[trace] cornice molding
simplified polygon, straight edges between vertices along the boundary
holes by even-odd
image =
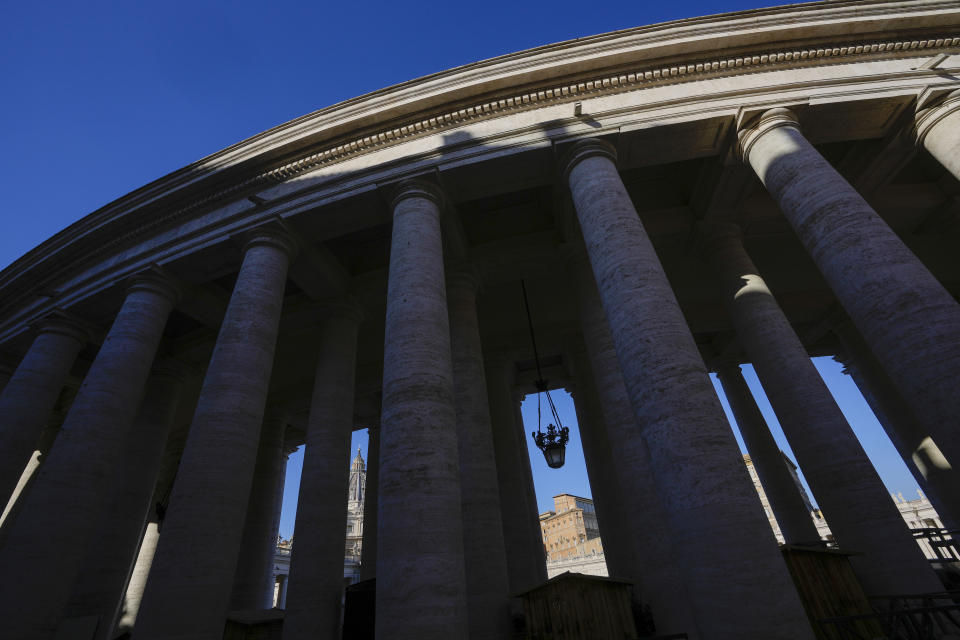
[[[580,100],[664,85],[760,71],[843,63],[887,57],[902,57],[960,47],[960,36],[945,35],[918,39],[888,39],[830,45],[768,49],[728,56],[645,66],[599,75],[593,73],[559,84],[552,83],[521,92],[505,92],[502,96],[452,109],[440,109],[402,123],[319,147],[276,166],[243,174],[243,166],[228,166],[229,174],[202,175],[193,180],[181,181],[166,193],[147,193],[159,189],[161,180],[104,208],[107,218],[92,214],[24,256],[0,275],[0,288],[14,300],[25,283],[15,284],[18,279],[30,279],[30,288],[53,281],[61,274],[89,261],[100,259],[189,216],[207,210],[211,204],[226,202],[354,157],[473,122]],[[108,227],[118,226],[121,219],[126,230],[116,229],[108,239],[99,238],[92,250],[82,239]],[[192,195],[181,190],[187,185],[210,180],[226,187]],[[319,116],[314,113],[260,135],[275,134],[280,130]],[[259,139],[255,137],[228,149],[234,151]],[[58,255],[55,266],[45,262],[49,255]],[[943,3],[927,3],[931,9],[943,9]],[[540,49],[504,57],[526,56]],[[594,37],[603,40],[619,33]],[[878,6],[901,5],[880,2]]]

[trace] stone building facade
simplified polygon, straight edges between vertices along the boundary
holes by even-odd
[[[10,506],[0,538],[1,607],[5,634],[22,640],[48,640],[58,629],[93,620],[101,636],[132,627],[134,640],[218,638],[227,612],[269,606],[284,447],[307,445],[283,626],[288,639],[336,636],[341,618],[351,431],[377,424],[380,453],[367,471],[362,570],[373,572],[379,640],[498,638],[510,634],[504,600],[545,580],[545,561],[518,403],[540,377],[571,391],[579,414],[588,473],[610,573],[642,580],[657,630],[720,638],[811,639],[812,632],[708,374],[717,372],[785,541],[799,543],[820,538],[738,369],[751,362],[837,544],[860,552],[850,561],[867,594],[925,594],[942,588],[809,357],[843,357],[891,440],[944,521],[959,522],[960,406],[960,264],[955,260],[960,166],[960,8],[951,0],[840,0],[682,20],[548,45],[412,80],[297,118],[169,174],[89,214],[0,273],[0,492]],[[542,374],[535,373],[519,293],[524,282],[536,313]],[[66,387],[76,389],[63,416],[53,412]]]

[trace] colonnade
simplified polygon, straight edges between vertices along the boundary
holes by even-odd
[[[65,617],[96,620],[98,638],[110,638],[116,624],[132,624],[134,639],[220,639],[228,609],[268,607],[270,557],[276,536],[286,419],[266,406],[287,277],[299,246],[287,229],[272,223],[249,232],[240,269],[200,390],[188,434],[171,434],[175,411],[191,373],[157,353],[165,325],[180,293],[176,279],[156,267],[135,278],[22,505],[4,528],[0,574],[10,577],[0,589],[0,613],[12,638],[46,640]],[[619,175],[615,149],[599,138],[567,145],[560,166],[583,237],[568,238],[567,263],[580,321],[579,336],[564,354],[583,429],[584,446],[611,571],[635,581],[660,630],[707,638],[812,638],[811,631],[701,357],[649,237]],[[543,552],[511,358],[483,350],[476,308],[480,281],[470,266],[446,262],[441,227],[445,195],[434,182],[415,180],[398,185],[390,205],[393,220],[387,293],[380,424],[371,433],[363,577],[376,577],[376,636],[385,640],[508,637],[508,597],[545,580]],[[897,393],[896,408],[884,407],[884,424],[906,460],[924,459],[926,488],[949,517],[957,510],[949,461],[960,459],[954,417],[960,413],[960,305],[806,139],[794,113],[777,107],[741,127],[738,147],[789,221],[850,319],[845,355]],[[700,246],[737,333],[841,547],[855,549],[854,570],[868,593],[923,593],[942,588],[897,513],[874,470],[742,242],[738,229],[728,223],[704,226]],[[354,300],[331,304],[321,325],[283,634],[286,640],[336,636],[339,621],[349,452],[358,333],[364,314]],[[59,315],[38,326],[33,344],[0,395],[0,491],[11,496],[88,332]],[[816,543],[815,531],[734,361],[714,363],[787,542]],[[960,142],[955,95],[918,119],[917,140],[956,175]],[[159,501],[164,456],[182,450],[170,496]]]

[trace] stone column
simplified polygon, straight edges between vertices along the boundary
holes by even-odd
[[[960,525],[960,479],[937,445],[930,436],[930,430],[923,427],[897,391],[853,326],[848,322],[844,322],[833,328],[844,351],[834,358],[844,365],[844,372],[850,375],[862,393],[893,444],[942,519],[947,523],[947,527],[953,529]]]
[[[276,344],[288,266],[295,249],[294,241],[281,230],[259,229],[251,235],[205,377],[171,497],[133,635],[137,640],[220,639],[229,603],[252,480]]]
[[[799,237],[848,315],[918,418],[931,429],[931,434],[948,460],[960,460],[960,438],[955,437],[953,426],[960,411],[960,400],[955,381],[960,378],[960,306],[866,202],[802,135],[795,115],[786,108],[771,109],[739,134],[742,157],[751,165]]]
[[[335,309],[323,325],[309,418],[295,527],[295,543],[292,551],[283,635],[284,640],[304,640],[339,637],[343,592],[344,551],[346,535],[351,434],[354,424],[354,392],[358,327],[363,317],[358,308],[344,305]]]
[[[379,425],[368,426],[367,466],[366,487],[364,503],[364,512],[360,575],[360,581],[370,580],[376,578],[377,550],[377,517],[379,470],[379,452],[380,430]]]
[[[820,537],[802,496],[791,474],[784,461],[780,450],[744,379],[739,365],[731,362],[722,364],[718,369],[718,376],[756,471],[786,544],[801,544],[816,545],[820,543]]]
[[[679,564],[698,626],[719,637],[812,638],[809,625],[698,350],[657,257],[617,171],[613,146],[590,138],[573,145],[565,158],[564,169],[626,385],[651,458],[653,473],[679,556]]]
[[[518,423],[515,408],[520,404],[512,399],[515,366],[513,362],[494,357],[485,361],[494,450],[498,479],[499,498],[506,555],[509,585],[512,594],[527,590],[541,583],[546,575],[542,537],[539,533],[533,537],[534,524],[539,528],[536,505],[531,503],[526,489],[527,483],[523,464],[530,465],[526,449],[520,442],[523,431],[522,423]]]
[[[583,452],[609,576],[634,581],[637,594],[643,591],[642,573],[638,568],[631,541],[634,532],[627,526],[619,484],[616,477],[609,443],[596,391],[584,353],[576,353],[572,359],[576,383],[566,387],[573,398]]]
[[[123,304],[72,405],[61,430],[32,487],[0,553],[0,575],[19,577],[0,588],[0,606],[7,635],[23,640],[46,639],[52,634],[81,568],[89,544],[104,514],[114,469],[121,461],[124,443],[135,416],[166,321],[178,294],[173,284],[160,273],[148,273],[136,279],[129,288]]]
[[[706,232],[702,249],[720,285],[723,302],[735,326],[739,342],[750,358],[794,454],[841,548],[861,555],[851,556],[851,562],[866,592],[872,595],[896,593],[924,593],[937,590],[939,581],[926,561],[871,463],[792,327],[744,249],[738,228],[734,225],[718,225]]]
[[[527,434],[522,413],[522,403],[525,398],[525,394],[515,388],[511,394],[514,412],[513,430],[516,436],[521,465],[523,492],[526,498],[526,515],[524,519],[529,528],[529,546],[533,555],[534,569],[537,580],[535,584],[539,585],[547,580],[546,557],[546,551],[543,541],[543,535],[539,520],[539,506],[532,474],[532,466],[529,452],[530,448],[528,438],[532,439],[532,433]]]
[[[921,145],[955,177],[960,179],[960,90],[955,90],[931,107],[919,110],[916,115],[915,125],[911,133],[915,136],[916,142]]]
[[[100,621],[96,636],[98,640],[111,640],[127,583],[142,538],[149,513],[154,509],[152,498],[166,443],[183,389],[185,372],[182,366],[167,359],[155,365],[146,386],[144,397],[124,448],[124,457],[113,476],[108,516],[98,523],[98,531],[91,541],[85,562],[64,617],[97,615]]]
[[[440,219],[441,194],[429,183],[413,182],[402,185],[394,199],[385,332],[381,444],[383,448],[379,479],[376,635],[379,640],[425,640],[467,636],[466,590],[464,573],[457,440]]]
[[[587,256],[581,251],[571,251],[568,256],[567,266],[576,293],[581,327],[589,361],[579,369],[591,371],[605,424],[616,478],[622,491],[623,503],[634,556],[642,573],[635,578],[639,599],[650,606],[658,634],[687,632],[691,639],[697,636],[687,594],[676,561],[677,553],[671,545],[664,509],[659,500],[647,449],[633,411],[617,358],[613,342]]]
[[[196,376],[191,375],[188,384],[181,395],[175,419],[164,450],[157,479],[150,502],[145,525],[137,554],[124,595],[116,628],[118,634],[132,631],[137,617],[163,524],[163,517],[169,504],[169,498],[182,455],[193,412],[195,408],[200,389],[200,371]]]
[[[507,638],[510,632],[507,604],[509,585],[491,423],[476,302],[479,281],[472,272],[460,271],[449,275],[447,288],[456,406],[456,428],[458,437],[465,566],[467,585],[469,632],[471,640]]]
[[[247,506],[242,539],[238,556],[230,605],[230,610],[257,610],[272,608],[273,580],[272,570],[277,541],[276,524],[279,520],[284,482],[284,438],[287,422],[284,416],[269,410],[260,431],[260,436],[252,484]]]
[[[0,502],[7,504],[33,452],[43,429],[52,414],[57,399],[66,381],[77,355],[88,339],[87,332],[65,317],[53,316],[40,323],[39,331],[30,348],[0,395]]]

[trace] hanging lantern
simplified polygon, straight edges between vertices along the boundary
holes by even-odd
[[[536,445],[543,453],[548,466],[554,469],[562,467],[565,462],[565,450],[569,437],[569,429],[563,425],[549,392],[547,382],[542,375],[526,290],[525,283],[521,281],[523,296],[534,354],[538,377],[536,385],[538,391],[537,402],[538,423],[536,432],[531,432]],[[541,429],[541,398],[544,394],[556,424],[549,423],[545,434]]]
[[[562,467],[565,461],[565,448],[569,438],[569,429],[565,427],[558,428],[552,424],[548,424],[546,433],[540,432],[532,432],[532,435],[538,448],[542,450],[548,466],[555,469]]]

